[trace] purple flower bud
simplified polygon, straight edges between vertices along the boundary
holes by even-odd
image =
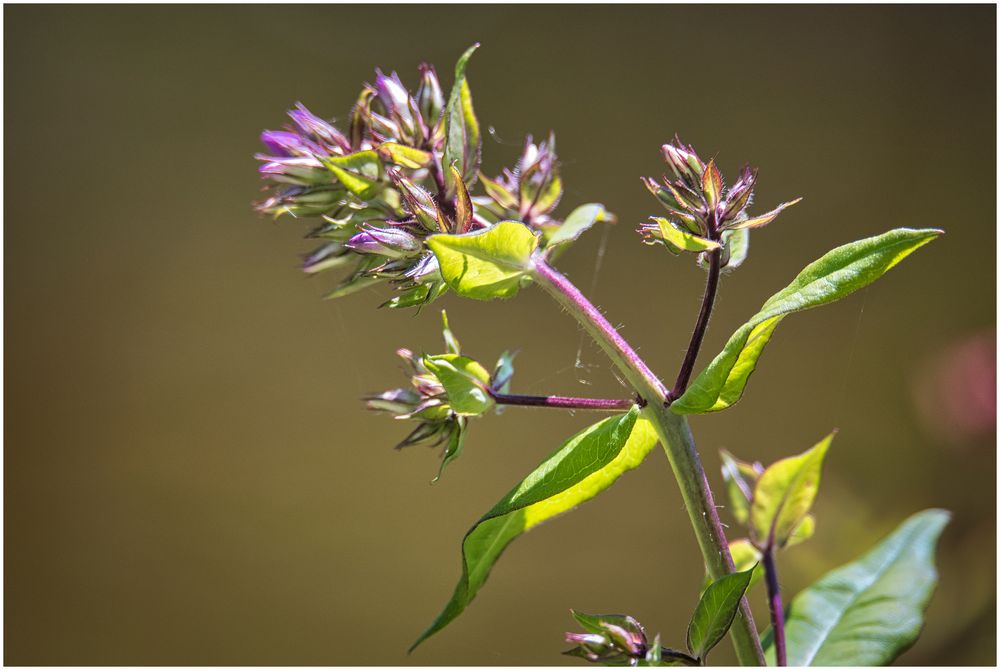
[[[432,126],[436,124],[440,117],[445,104],[444,98],[436,72],[432,65],[424,63],[419,66],[421,76],[421,80],[415,96],[418,108],[426,123]]]
[[[312,114],[302,103],[298,102],[294,110],[289,111],[289,115],[302,132],[314,138],[329,147],[338,149],[342,152],[346,153],[350,152],[350,144],[346,136],[329,123]]]
[[[365,226],[362,231],[348,240],[346,246],[360,253],[385,255],[390,258],[403,258],[415,255],[423,249],[422,242],[409,233],[398,228],[381,228]]]

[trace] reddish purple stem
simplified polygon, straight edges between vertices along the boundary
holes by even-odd
[[[777,666],[787,666],[787,655],[783,606],[774,558],[774,551],[773,546],[768,546],[763,554],[762,561],[768,593],[768,603],[770,612]]]
[[[496,393],[491,391],[491,395],[496,402],[503,405],[525,406],[604,411],[629,410],[637,401],[629,399],[609,399],[587,398],[556,396],[538,396]]]

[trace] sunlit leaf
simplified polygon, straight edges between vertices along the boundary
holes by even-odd
[[[773,210],[762,215],[752,217],[734,222],[728,226],[728,230],[753,229],[762,227],[773,221],[783,210],[796,204],[802,200],[801,197],[789,202],[783,203]]]
[[[553,227],[550,234],[547,234],[547,246],[551,247],[573,241],[578,238],[581,234],[597,223],[615,221],[614,215],[607,211],[602,204],[590,203],[575,208],[566,218],[561,225]]]
[[[489,380],[489,373],[475,360],[456,354],[445,354],[433,356],[425,356],[423,361],[426,366],[440,381],[448,396],[448,403],[454,412],[461,416],[478,416],[489,410],[493,405],[493,401],[486,390]]]
[[[832,571],[796,596],[788,609],[785,628],[789,666],[887,666],[915,642],[923,626],[923,615],[937,582],[934,555],[936,543],[950,516],[948,512],[941,510],[926,510],[910,517],[890,535],[860,559]],[[769,634],[764,640],[766,656],[774,664],[773,641]]]
[[[902,228],[836,248],[808,266],[786,287],[771,297],[757,314],[735,332],[721,352],[697,377],[682,396],[670,406],[673,411],[684,414],[716,411],[727,408],[739,400],[761,353],[778,323],[786,315],[835,301],[870,284],[915,250],[940,235],[942,231],[934,229],[908,229]]]
[[[765,469],[755,486],[750,514],[750,527],[759,546],[764,546],[773,541],[775,547],[784,547],[793,533],[808,513],[817,495],[823,460],[835,434],[831,433],[812,448],[800,455],[780,460]]]
[[[481,158],[481,134],[479,124],[473,109],[471,94],[465,74],[468,61],[480,44],[471,46],[459,59],[455,68],[455,79],[444,114],[445,144],[443,151],[443,161],[448,195],[454,195],[456,187],[455,179],[447,168],[453,165],[456,166],[465,184],[470,185],[474,183],[477,175]]]
[[[722,472],[730,504],[730,512],[739,524],[745,524],[749,518],[750,502],[753,495],[753,490],[762,469],[758,471],[753,464],[741,461],[725,450],[721,450],[720,454],[722,459]]]
[[[687,635],[687,646],[690,653],[703,661],[711,649],[725,636],[731,625],[738,609],[740,602],[751,581],[752,569],[722,576],[709,585],[702,595],[688,626]]]
[[[386,142],[376,148],[377,153],[383,160],[400,166],[405,168],[416,169],[427,166],[433,158],[433,154],[418,149],[393,142]]]
[[[368,200],[375,196],[383,186],[379,182],[381,174],[381,163],[377,154],[371,150],[366,150],[343,156],[330,156],[322,159],[326,166],[349,191],[363,200]]]
[[[440,630],[462,613],[485,582],[492,567],[508,544],[530,528],[567,511],[592,498],[615,482],[622,474],[638,466],[656,443],[657,438],[651,423],[639,417],[639,409],[635,407],[626,414],[608,418],[580,432],[565,443],[511,491],[469,530],[462,543],[462,575],[451,599],[433,624],[419,637],[413,648]]]
[[[512,297],[517,292],[521,279],[529,268],[531,254],[538,247],[539,239],[522,223],[506,221],[484,230],[462,235],[433,235],[427,239],[427,244],[437,257],[442,277],[455,292],[463,296],[481,300]]]
[[[791,547],[806,541],[812,537],[815,531],[815,517],[812,515],[806,515],[791,533],[786,543],[786,547]]]
[[[721,247],[719,243],[693,234],[676,226],[665,218],[657,217],[651,217],[658,225],[663,241],[675,252],[679,251],[700,252],[717,249]]]

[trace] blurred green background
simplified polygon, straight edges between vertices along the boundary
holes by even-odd
[[[525,393],[624,394],[603,356],[539,290],[528,290],[510,302],[482,304],[449,296],[421,314],[375,310],[385,291],[322,302],[335,277],[304,278],[296,267],[304,224],[261,220],[249,208],[260,187],[254,159],[259,131],[284,124],[283,111],[300,99],[321,116],[343,118],[376,65],[414,84],[419,61],[436,62],[447,87],[453,62],[468,44],[482,41],[469,71],[477,112],[496,133],[484,145],[487,173],[513,161],[524,134],[557,130],[567,192],[560,212],[596,199],[619,214],[620,225],[590,232],[559,263],[665,377],[674,375],[696,314],[704,274],[692,264],[640,244],[633,227],[659,209],[637,179],[664,171],[657,147],[676,132],[732,175],[745,160],[760,167],[759,209],[802,194],[806,200],[754,237],[748,264],[724,280],[702,365],[760,302],[832,246],[898,226],[942,226],[948,233],[871,288],[842,302],[785,320],[738,407],[692,421],[710,477],[718,490],[718,448],[767,462],[805,449],[834,427],[841,429],[825,468],[816,538],[781,558],[788,595],[862,552],[915,510],[941,506],[955,513],[940,549],[941,580],[923,637],[901,663],[996,664],[995,229],[996,7],[481,6],[112,7],[6,6],[5,15],[5,664],[559,664],[570,609],[629,612],[678,645],[701,580],[698,552],[662,451],[595,501],[512,544],[468,613],[410,657],[404,651],[446,601],[460,572],[459,541],[471,523],[588,417],[519,408],[474,423],[464,456],[432,487],[437,452],[391,450],[408,427],[364,412],[358,396],[403,381],[393,350],[440,348],[437,307],[446,307],[468,354],[490,361],[505,348],[520,348],[514,390]],[[734,659],[727,642],[712,657],[717,664]]]

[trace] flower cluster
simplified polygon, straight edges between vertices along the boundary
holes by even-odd
[[[772,221],[785,209],[797,203],[801,198],[782,204],[764,215],[750,216],[746,211],[752,201],[757,178],[757,170],[745,165],[735,183],[726,189],[722,176],[712,159],[706,164],[691,147],[676,139],[671,143],[663,145],[662,152],[673,176],[663,175],[662,183],[648,177],[641,179],[647,188],[667,210],[667,218],[651,217],[652,222],[641,224],[638,231],[645,241],[651,244],[662,243],[675,254],[684,251],[710,251],[727,245],[737,231],[746,231],[764,226]]]
[[[386,304],[394,307],[421,304],[444,291],[434,258],[422,242],[430,233],[472,228],[467,219],[455,223],[456,211],[471,214],[471,206],[460,207],[460,197],[469,198],[462,183],[451,201],[431,195],[417,184],[440,178],[440,166],[433,163],[444,142],[444,97],[433,66],[421,65],[421,81],[413,93],[406,89],[395,72],[388,76],[377,70],[374,84],[366,85],[352,111],[347,133],[308,111],[301,103],[288,113],[293,122],[282,131],[265,131],[260,137],[268,151],[259,155],[261,175],[270,181],[270,194],[256,205],[257,210],[274,216],[321,217],[323,222],[309,234],[323,243],[306,257],[303,268],[309,274],[353,264],[353,270],[329,297],[337,297],[387,279],[403,291]],[[417,207],[419,202],[430,203],[438,215],[432,227]]]
[[[576,646],[563,653],[595,663],[606,665],[626,665],[635,666],[647,660],[647,655],[651,650],[644,627],[633,617],[626,615],[589,615],[573,612],[574,617],[586,629],[585,633],[566,633],[566,642]]]
[[[461,235],[483,229],[505,220],[521,221],[548,240],[563,223],[550,216],[563,195],[553,137],[536,145],[529,136],[517,165],[493,180],[480,176],[481,138],[464,72],[472,48],[459,59],[453,89],[446,99],[433,66],[421,65],[417,89],[409,91],[396,73],[377,71],[373,84],[365,84],[343,131],[330,121],[319,118],[300,103],[288,113],[291,121],[283,130],[267,130],[260,136],[266,150],[258,155],[261,176],[267,181],[266,196],[254,205],[259,212],[277,217],[287,214],[295,218],[319,217],[321,221],[308,235],[322,243],[304,259],[303,270],[310,274],[347,267],[347,275],[327,297],[339,297],[387,280],[398,292],[383,304],[390,307],[419,306],[431,301],[447,290],[437,260],[426,244],[427,237],[437,234]],[[480,177],[486,194],[473,197],[469,190]],[[602,209],[600,221],[614,218]]]

